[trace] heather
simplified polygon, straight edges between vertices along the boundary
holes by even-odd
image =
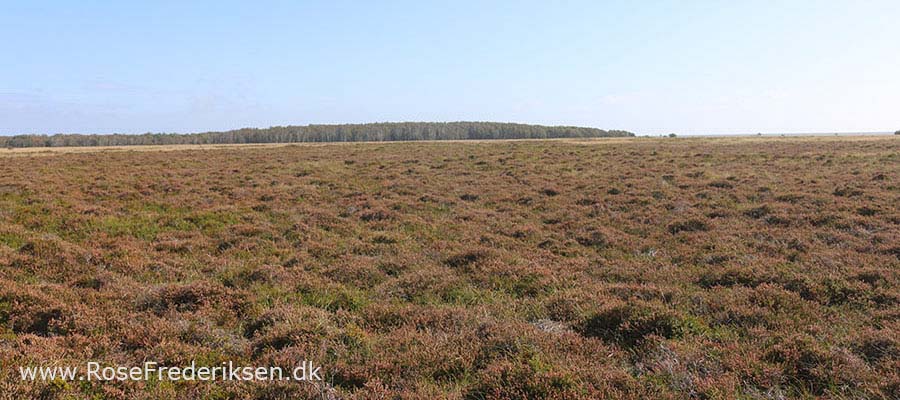
[[[171,151],[9,152],[0,154],[0,390],[18,398],[402,398],[500,399],[685,398],[897,398],[900,391],[900,208],[900,139],[889,136],[857,138],[631,139],[339,144],[175,149]],[[91,359],[111,364],[135,364],[147,359],[171,365],[232,360],[255,365],[291,365],[296,359],[313,359],[324,367],[326,379],[320,384],[229,382],[20,382],[11,367],[24,364],[79,364]]]

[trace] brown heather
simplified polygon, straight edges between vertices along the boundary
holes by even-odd
[[[900,138],[653,139],[309,145],[93,151],[5,152],[0,158],[0,389],[5,398],[268,398],[530,399],[553,398],[899,398],[900,386]],[[90,359],[113,365],[137,365],[148,359],[167,365],[235,363],[289,367],[305,358],[325,367],[326,382],[320,384],[229,382],[21,382],[14,367],[22,365],[82,365]]]

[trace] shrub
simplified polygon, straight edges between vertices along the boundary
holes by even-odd
[[[862,216],[873,216],[877,214],[879,210],[870,207],[864,206],[857,209],[857,213]]]
[[[296,346],[311,350],[323,340],[332,336],[336,336],[336,329],[331,322],[323,317],[312,317],[308,319],[289,320],[275,323],[264,330],[259,332],[254,336],[251,347],[254,355],[258,356],[268,351],[277,351]]]
[[[570,295],[554,295],[545,302],[544,309],[547,317],[555,321],[562,321],[569,322],[577,320],[581,316],[582,310],[582,306]]]
[[[852,398],[861,397],[861,390],[866,386],[876,386],[869,374],[869,370],[862,360],[848,352],[831,347],[810,336],[802,334],[796,334],[779,340],[766,354],[766,360],[780,366],[782,379],[788,382],[797,382],[802,393],[807,391],[816,396],[821,396],[835,392],[844,392],[841,398],[848,397]]]
[[[677,221],[670,224],[667,227],[668,233],[675,234],[683,232],[687,232],[708,231],[709,227],[706,223],[700,220],[696,219],[691,219],[683,221]]]
[[[583,232],[575,238],[578,243],[583,246],[589,247],[602,248],[608,246],[608,240],[606,236],[600,231],[596,229],[590,229]]]
[[[203,281],[191,282],[193,283],[163,285],[151,291],[138,299],[136,307],[140,310],[149,310],[161,315],[170,310],[180,312],[192,312],[206,306],[220,306],[239,314],[247,310],[249,304],[242,293],[235,290],[230,290],[218,285]]]
[[[460,196],[460,199],[464,201],[469,201],[469,202],[478,200],[479,196],[472,194],[464,194]]]
[[[853,348],[868,361],[872,363],[876,363],[882,360],[896,360],[900,359],[900,343],[892,332],[885,330],[876,331],[870,330],[861,335],[853,345]]]
[[[861,195],[863,192],[859,189],[847,186],[843,186],[835,189],[832,193],[836,196],[843,197],[852,197]]]
[[[484,399],[542,399],[565,398],[580,398],[578,383],[571,377],[564,374],[540,371],[539,366],[525,362],[500,362],[490,366],[479,374],[476,382],[463,397],[467,400]]]
[[[711,187],[723,189],[732,189],[733,185],[730,183],[726,181],[716,181],[708,183],[708,186]]]
[[[0,288],[0,326],[10,328],[15,334],[34,334],[40,336],[64,335],[74,328],[72,314],[72,309],[65,304],[48,297],[44,294],[33,290],[21,290],[12,286],[16,284],[9,284],[10,288]],[[1,280],[0,284],[5,285],[9,283]]]
[[[771,273],[757,271],[756,269],[743,267],[731,267],[722,269],[709,269],[703,272],[697,282],[698,285],[705,288],[712,288],[718,286],[727,287],[738,286],[755,287],[772,279]]]
[[[752,285],[744,286],[735,285],[734,287],[718,286],[712,289],[706,297],[703,313],[711,325],[733,328],[750,329],[756,327],[775,328],[803,322],[810,316],[809,309],[809,303],[805,302],[798,294],[787,290],[779,286],[765,283],[754,286]]]
[[[555,188],[549,187],[541,190],[540,193],[550,197],[558,195],[560,193],[559,189]]]
[[[384,208],[374,208],[365,210],[359,213],[359,218],[364,221],[368,222],[388,220],[394,217],[393,213],[388,210]]]
[[[452,268],[464,268],[488,257],[488,252],[481,250],[472,250],[456,254],[447,258],[445,261],[446,265]]]
[[[174,308],[178,311],[191,311],[195,310],[200,306],[207,303],[211,297],[220,294],[210,287],[203,284],[187,285],[171,285],[162,287],[139,301],[139,308],[153,310],[160,313],[170,308]]]
[[[743,214],[751,218],[758,219],[763,217],[769,214],[772,210],[766,205],[756,207],[745,211]]]
[[[627,347],[631,347],[643,343],[650,335],[668,338],[679,337],[682,333],[682,322],[676,313],[657,303],[633,302],[613,305],[595,314],[582,323],[579,329],[583,336],[601,338]]]

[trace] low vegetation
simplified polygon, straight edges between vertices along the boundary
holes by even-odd
[[[448,398],[452,399],[631,398],[898,398],[900,385],[900,143],[893,135],[867,138],[628,139],[624,140],[303,145],[157,151],[35,152],[0,158],[0,393],[11,398],[275,398]],[[307,358],[323,366],[326,380],[317,384],[232,382],[21,382],[13,365],[81,365],[89,359],[113,365],[137,365],[148,359],[167,365],[213,365],[230,360],[240,365],[288,366]]]

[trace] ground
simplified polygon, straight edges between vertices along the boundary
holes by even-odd
[[[625,139],[83,149],[0,151],[0,392],[11,398],[454,398],[461,399],[576,398],[899,398],[900,387],[900,139],[890,136],[841,138]],[[89,360],[111,365],[138,365],[146,359],[169,365],[236,363],[257,366],[290,366],[305,358],[324,367],[324,383],[20,381],[18,365],[82,365]]]

